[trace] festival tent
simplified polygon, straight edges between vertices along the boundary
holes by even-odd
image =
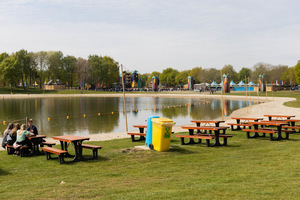
[[[254,86],[255,84],[251,81],[246,85],[250,86]]]
[[[246,85],[245,84],[242,80],[236,85],[242,86]]]
[[[216,87],[220,85],[218,84],[217,84],[214,80],[211,84],[211,86]]]
[[[230,83],[230,86],[236,86],[236,85],[232,80]]]

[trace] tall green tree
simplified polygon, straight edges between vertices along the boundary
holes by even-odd
[[[176,85],[180,85],[182,87],[186,84],[188,83],[188,79],[190,72],[190,70],[186,70],[182,71],[178,73],[177,74],[175,78],[175,81]]]
[[[295,67],[291,67],[289,68],[282,74],[281,79],[281,80],[286,82],[295,83],[297,82],[296,79]]]
[[[12,92],[12,86],[15,86],[18,82],[19,81],[17,77],[21,75],[22,73],[15,63],[16,62],[15,57],[15,55],[10,55],[12,56],[8,56],[3,59],[0,65],[0,68],[2,81],[4,81],[9,84],[10,84],[11,90]]]
[[[151,83],[149,82],[148,81],[148,77],[151,75],[148,73],[144,73],[146,74],[139,74],[139,78],[141,78],[141,86],[143,87],[147,87],[148,83]]]
[[[238,74],[238,80],[235,82],[237,83],[242,80],[244,81],[242,82],[248,82],[244,79],[247,78],[247,80],[249,76],[250,80],[252,80],[251,78],[252,70],[248,68],[245,68],[245,67],[241,69]]]
[[[91,82],[94,84],[101,83],[102,87],[111,87],[112,83],[117,82],[119,77],[119,72],[118,63],[113,59],[110,57],[106,56],[102,57],[97,55],[90,55],[89,58],[89,62],[91,66],[92,70],[92,78]]]
[[[51,78],[56,79],[58,79],[63,80],[64,76],[63,63],[63,53],[60,51],[49,51],[48,54],[48,63],[47,63],[49,71]]]
[[[194,77],[195,83],[200,83],[204,82],[204,80],[202,76],[200,75],[203,74],[203,69],[200,67],[194,67],[191,71],[190,69],[189,76]]]
[[[19,73],[17,74],[18,76],[21,80],[23,85],[23,89],[26,90],[24,83],[25,81],[23,80],[27,80],[27,78],[31,72],[30,63],[30,57],[27,52],[26,50],[22,49],[21,50],[15,53],[15,67]]]
[[[48,62],[49,56],[49,54],[45,51],[40,51],[36,53],[34,59],[35,57],[35,62],[37,63],[38,69],[37,67],[38,71],[39,81],[40,88],[42,88],[42,84],[44,83],[45,79],[45,74],[44,74],[47,69],[48,69],[48,65],[49,61]]]
[[[300,60],[299,60],[295,67],[295,75],[297,83],[300,83]]]
[[[238,81],[238,75],[236,71],[234,69],[232,65],[225,65],[222,69],[222,73],[228,75],[230,75],[230,80],[233,80],[234,82]]]
[[[167,86],[167,87],[171,86],[175,86],[176,84],[175,78],[178,73],[179,73],[178,70],[172,68],[168,68],[164,70],[163,71],[160,75],[159,77],[160,81],[160,83],[161,83]]]
[[[63,58],[63,70],[64,68],[65,79],[68,83],[68,87],[73,86],[73,82],[76,70],[76,65],[77,59],[73,56],[67,56]]]

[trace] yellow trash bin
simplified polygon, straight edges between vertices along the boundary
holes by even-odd
[[[171,120],[172,119],[162,118],[153,118],[152,121],[152,145],[149,147],[157,151],[165,151],[169,150],[170,146],[170,142],[172,130],[172,126],[176,123]]]

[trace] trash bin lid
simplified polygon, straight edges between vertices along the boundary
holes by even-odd
[[[174,120],[172,120],[167,118],[153,118],[151,119],[153,123],[160,124],[170,125],[174,125],[176,123],[172,121]]]
[[[152,118],[152,123],[153,121],[158,122],[162,122],[160,123],[169,122],[173,122],[173,120],[166,118]]]

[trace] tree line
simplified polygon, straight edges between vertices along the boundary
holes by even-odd
[[[195,67],[190,70],[179,71],[175,69],[171,68],[163,69],[162,73],[155,71],[148,75],[148,81],[150,81],[153,76],[159,77],[160,83],[166,86],[182,86],[188,83],[188,76],[194,77],[195,83],[212,83],[212,81],[216,81],[218,83],[222,82],[221,78],[223,74],[230,75],[230,80],[234,81],[237,85],[242,79],[242,81],[248,83],[250,80],[256,84],[258,83],[259,74],[264,76],[264,81],[267,81],[269,83],[275,83],[276,80],[289,84],[293,84],[300,83],[300,61],[298,61],[297,65],[293,67],[289,67],[284,65],[274,65],[263,63],[258,63],[251,68],[243,68],[237,72],[232,65],[225,65],[222,69],[218,69],[214,68],[205,69],[201,67]]]
[[[20,83],[27,83],[27,85],[37,82],[41,89],[44,83],[51,79],[58,79],[69,87],[83,85],[86,83],[91,84],[99,85],[99,87],[112,87],[112,83],[118,82],[119,76],[119,70],[118,63],[113,58],[106,56],[90,55],[88,59],[78,58],[67,55],[65,57],[61,51],[49,51],[29,52],[23,49],[10,55],[5,52],[0,54],[0,82],[4,85],[16,86]],[[25,85],[23,84],[24,89],[26,89]]]
[[[119,70],[118,63],[113,58],[106,56],[90,55],[88,59],[78,58],[67,55],[65,57],[61,51],[48,51],[30,52],[23,49],[10,55],[5,52],[0,54],[0,83],[12,86],[17,86],[19,82],[30,84],[36,82],[42,87],[45,81],[52,79],[58,79],[69,87],[76,86],[82,86],[86,83],[93,84],[97,87],[105,88],[109,88],[113,87],[113,83],[119,83]],[[230,79],[237,83],[241,80],[245,82],[252,81],[257,84],[259,75],[264,75],[264,80],[269,83],[277,81],[282,81],[293,84],[300,83],[300,60],[293,68],[285,65],[274,65],[263,63],[258,63],[251,68],[243,68],[237,72],[232,65],[225,65],[222,69],[195,67],[189,70],[178,71],[172,68],[166,68],[161,72],[153,71],[152,73],[138,74],[141,79],[142,87],[148,86],[151,83],[153,75],[160,78],[160,84],[170,87],[177,86],[182,86],[188,83],[188,76],[194,77],[195,83],[210,83],[213,81],[220,83],[222,74],[230,75]],[[24,85],[22,86],[26,89]]]

